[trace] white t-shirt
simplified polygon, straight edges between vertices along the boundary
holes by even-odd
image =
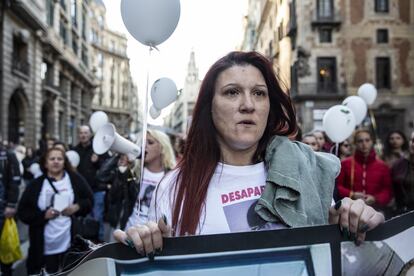
[[[254,211],[256,203],[265,187],[267,173],[263,162],[257,164],[246,166],[235,166],[219,163],[211,180],[207,193],[205,207],[202,212],[196,234],[211,234],[237,232],[267,229],[272,229],[285,228],[284,224],[268,223],[260,218]],[[158,190],[152,201],[148,220],[157,221],[165,214],[168,224],[172,223],[173,195],[174,184],[178,173],[177,169],[167,175],[159,185]]]
[[[143,178],[142,182],[140,186],[140,191],[132,213],[128,220],[127,228],[133,225],[141,224],[145,224],[148,220],[148,212],[150,205],[153,193],[160,180],[164,177],[165,173],[164,171],[160,172],[152,172],[148,170],[148,169],[144,167]],[[138,211],[138,198],[140,202],[140,207]]]
[[[71,240],[71,217],[61,215],[56,218],[49,220],[44,229],[44,255],[50,255],[65,252],[69,248]],[[74,200],[74,193],[69,176],[66,171],[62,179],[58,181],[53,181],[53,184],[59,192],[59,194],[65,196],[70,204],[72,204]],[[55,193],[47,178],[43,182],[40,194],[38,200],[38,207],[43,211],[47,209],[52,203],[52,198]]]

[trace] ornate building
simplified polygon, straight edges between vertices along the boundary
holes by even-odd
[[[76,127],[88,120],[95,85],[89,59],[90,49],[87,39],[89,32],[89,22],[88,15],[90,11],[88,1],[83,0],[30,0],[1,1],[1,33],[0,44],[2,57],[1,62],[1,98],[0,126],[3,139],[16,143],[23,143],[28,146],[36,147],[39,140],[43,137],[55,137],[64,142],[71,144],[76,143]]]
[[[77,128],[83,124],[87,124],[92,111],[99,109],[107,112],[112,122],[116,124],[120,133],[129,133],[131,128],[138,129],[138,99],[136,86],[132,82],[126,50],[127,42],[125,36],[108,30],[105,24],[105,8],[102,2],[96,3],[89,0],[15,0],[11,1],[1,1],[0,26],[1,67],[0,74],[0,132],[2,139],[36,148],[40,139],[47,137],[53,137],[72,145],[77,144]]]
[[[133,82],[130,71],[129,60],[127,56],[127,39],[125,35],[111,30],[107,27],[105,14],[106,14],[105,6],[101,0],[96,0],[91,2],[91,10],[93,15],[91,21],[91,40],[93,48],[92,59],[93,68],[98,84],[95,96],[92,103],[93,110],[101,110],[107,113],[110,121],[117,126],[117,131],[122,134],[129,134],[132,128],[136,132],[139,124],[138,119],[138,108],[139,110],[137,88]]]
[[[414,128],[414,73],[414,5],[412,1],[396,0],[353,1],[349,0],[284,0],[278,1],[264,0],[256,1],[250,0],[243,46],[244,50],[257,50],[268,56],[273,62],[280,79],[287,87],[295,103],[298,114],[298,119],[304,131],[321,127],[323,113],[332,105],[340,104],[345,97],[356,94],[358,87],[367,82],[372,83],[378,88],[378,96],[372,107],[377,121],[379,137],[383,138],[390,129],[400,129],[407,133]]]
[[[179,96],[175,103],[170,115],[168,122],[169,127],[173,129],[179,133],[186,133],[190,125],[191,121],[192,114],[194,107],[198,94],[201,83],[198,76],[198,69],[196,65],[195,58],[195,53],[191,52],[187,70],[187,74],[184,85],[184,88],[180,90]]]

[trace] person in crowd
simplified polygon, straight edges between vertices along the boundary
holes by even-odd
[[[140,180],[135,171],[135,167],[140,165],[136,160],[129,160],[127,155],[123,154],[117,155],[115,154],[107,159],[102,166],[97,172],[97,176],[98,180],[104,183],[108,183],[108,189],[106,195],[105,221],[107,221],[112,228],[110,232],[111,236],[114,229],[118,228],[125,229],[127,221],[132,213],[137,197],[139,189],[139,180]],[[110,238],[106,238],[105,240],[110,240]]]
[[[79,126],[79,144],[73,149],[78,153],[80,158],[80,162],[76,170],[84,177],[91,188],[94,194],[94,204],[92,214],[93,218],[99,221],[100,225],[99,234],[99,240],[103,241],[104,237],[104,229],[103,218],[104,214],[106,183],[100,183],[96,178],[96,172],[100,167],[104,160],[108,158],[108,154],[104,154],[100,156],[94,153],[92,146],[92,133],[90,127],[86,125]]]
[[[56,140],[53,145],[54,148],[59,148],[65,152],[68,151],[68,147],[67,146],[64,142]]]
[[[186,143],[183,158],[176,168],[165,176],[158,186],[151,203],[148,222],[128,228],[126,232],[117,229],[113,234],[119,242],[135,246],[136,250],[144,254],[150,254],[163,247],[162,237],[169,236],[193,235],[249,231],[258,227],[248,224],[255,220],[248,216],[259,216],[265,221],[273,224],[273,229],[340,222],[342,229],[348,229],[357,237],[356,242],[362,241],[367,230],[373,228],[384,221],[384,216],[360,200],[343,199],[332,206],[332,193],[334,180],[340,168],[339,160],[331,154],[313,152],[308,146],[288,140],[296,131],[296,121],[294,109],[288,94],[282,91],[272,66],[267,58],[256,52],[231,52],[216,62],[208,71],[201,85]],[[251,204],[255,204],[255,212],[249,212]]]
[[[331,150],[334,145],[324,131],[320,130],[314,130],[313,133],[317,140],[319,145],[319,150],[323,152],[326,152],[331,153]]]
[[[401,158],[395,162],[392,168],[392,176],[393,186],[395,194],[396,206],[396,213],[399,214],[409,211],[414,210],[414,131],[411,134],[409,145],[409,155]]]
[[[347,139],[346,140],[340,143],[339,146],[338,157],[339,157],[341,161],[348,157],[350,157],[352,154],[352,146],[351,142]]]
[[[19,187],[21,180],[21,176],[19,167],[19,163],[16,156],[12,150],[6,149],[0,136],[0,234],[2,231],[5,218],[13,218],[16,213],[19,194]],[[7,276],[12,275],[12,264],[6,264],[0,263],[0,267],[2,274]]]
[[[393,167],[394,163],[402,158],[407,158],[409,153],[408,152],[408,141],[404,133],[398,130],[389,132],[385,140],[382,158],[387,165],[391,168]]]
[[[30,245],[26,265],[28,274],[39,274],[44,267],[47,273],[57,273],[61,267],[64,254],[70,246],[74,233],[71,231],[72,227],[72,216],[84,216],[89,213],[92,208],[93,200],[93,195],[91,190],[83,177],[73,171],[65,155],[65,152],[58,148],[49,148],[41,158],[40,163],[43,173],[43,175],[35,179],[25,190],[19,203],[18,210],[18,217],[29,226],[29,241]]]
[[[346,140],[340,143],[339,144],[339,148],[337,152],[336,148],[336,145],[334,145],[331,151],[331,153],[334,153],[341,161],[345,159],[346,158],[351,156],[353,152],[352,151],[352,145],[348,138]]]
[[[341,162],[342,168],[337,180],[338,189],[340,197],[349,197],[353,199],[362,199],[367,204],[385,211],[387,205],[393,197],[390,169],[388,167],[383,161],[377,158],[373,145],[373,139],[371,134],[368,130],[360,129],[355,132],[354,137],[354,143],[356,147],[354,155],[345,159]]]
[[[56,140],[57,139],[53,137],[46,133],[40,141],[39,139],[39,147],[37,152],[36,153],[36,154],[39,158],[49,149],[53,146]]]
[[[29,169],[32,164],[37,162],[38,160],[37,156],[35,156],[33,148],[29,147],[27,147],[26,150],[26,154],[23,160],[22,159],[22,164],[24,169],[23,176],[24,181],[25,179],[26,184],[35,177],[32,174]]]
[[[146,224],[148,217],[148,211],[153,194],[156,187],[165,174],[167,172],[173,169],[176,165],[176,161],[172,145],[169,137],[164,132],[150,128],[147,132],[147,139],[145,151],[144,168],[142,180],[140,187],[139,193],[134,210],[128,221],[128,226],[139,224]]]
[[[185,138],[181,135],[177,136],[176,135],[174,142],[174,152],[177,164],[182,158],[182,157],[184,150],[185,142]]]
[[[302,142],[308,145],[315,151],[319,151],[319,144],[314,134],[310,133],[306,134],[302,137]]]
[[[26,155],[26,147],[22,146],[24,145],[17,144],[15,145],[14,146],[14,152],[16,156],[19,163],[19,167],[21,175],[22,175],[24,171],[24,167],[22,163],[22,162]]]

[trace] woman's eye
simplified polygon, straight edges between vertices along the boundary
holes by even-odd
[[[266,91],[260,90],[256,90],[255,92],[254,90],[254,95],[259,96],[266,96]]]
[[[230,96],[234,96],[238,94],[239,93],[237,89],[227,89],[229,90],[225,90],[224,94]]]

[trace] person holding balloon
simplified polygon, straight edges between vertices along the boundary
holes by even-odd
[[[355,153],[341,162],[342,168],[337,180],[338,191],[341,198],[345,197],[349,197],[353,199],[361,199],[367,204],[381,210],[385,211],[387,205],[393,197],[393,192],[392,188],[390,170],[386,164],[376,156],[373,146],[373,139],[371,133],[367,130],[362,129],[356,131],[354,135],[354,143],[356,147]]]
[[[273,229],[332,223],[339,224],[346,235],[357,243],[363,241],[366,232],[384,221],[384,216],[369,206],[361,199],[344,198],[332,206],[332,194],[335,178],[339,170],[339,160],[331,154],[313,152],[311,148],[299,142],[291,142],[288,137],[294,135],[297,130],[295,112],[288,94],[283,92],[275,75],[272,65],[267,58],[256,52],[232,52],[218,60],[209,70],[202,83],[194,111],[183,156],[176,169],[165,176],[154,193],[149,212],[149,221],[144,224],[137,224],[124,231],[118,230],[113,233],[118,241],[135,248],[140,253],[150,255],[163,247],[163,237],[172,236],[224,233],[240,231],[251,231],[252,227],[247,222],[255,220],[248,216],[254,216],[256,221],[272,224]]]

